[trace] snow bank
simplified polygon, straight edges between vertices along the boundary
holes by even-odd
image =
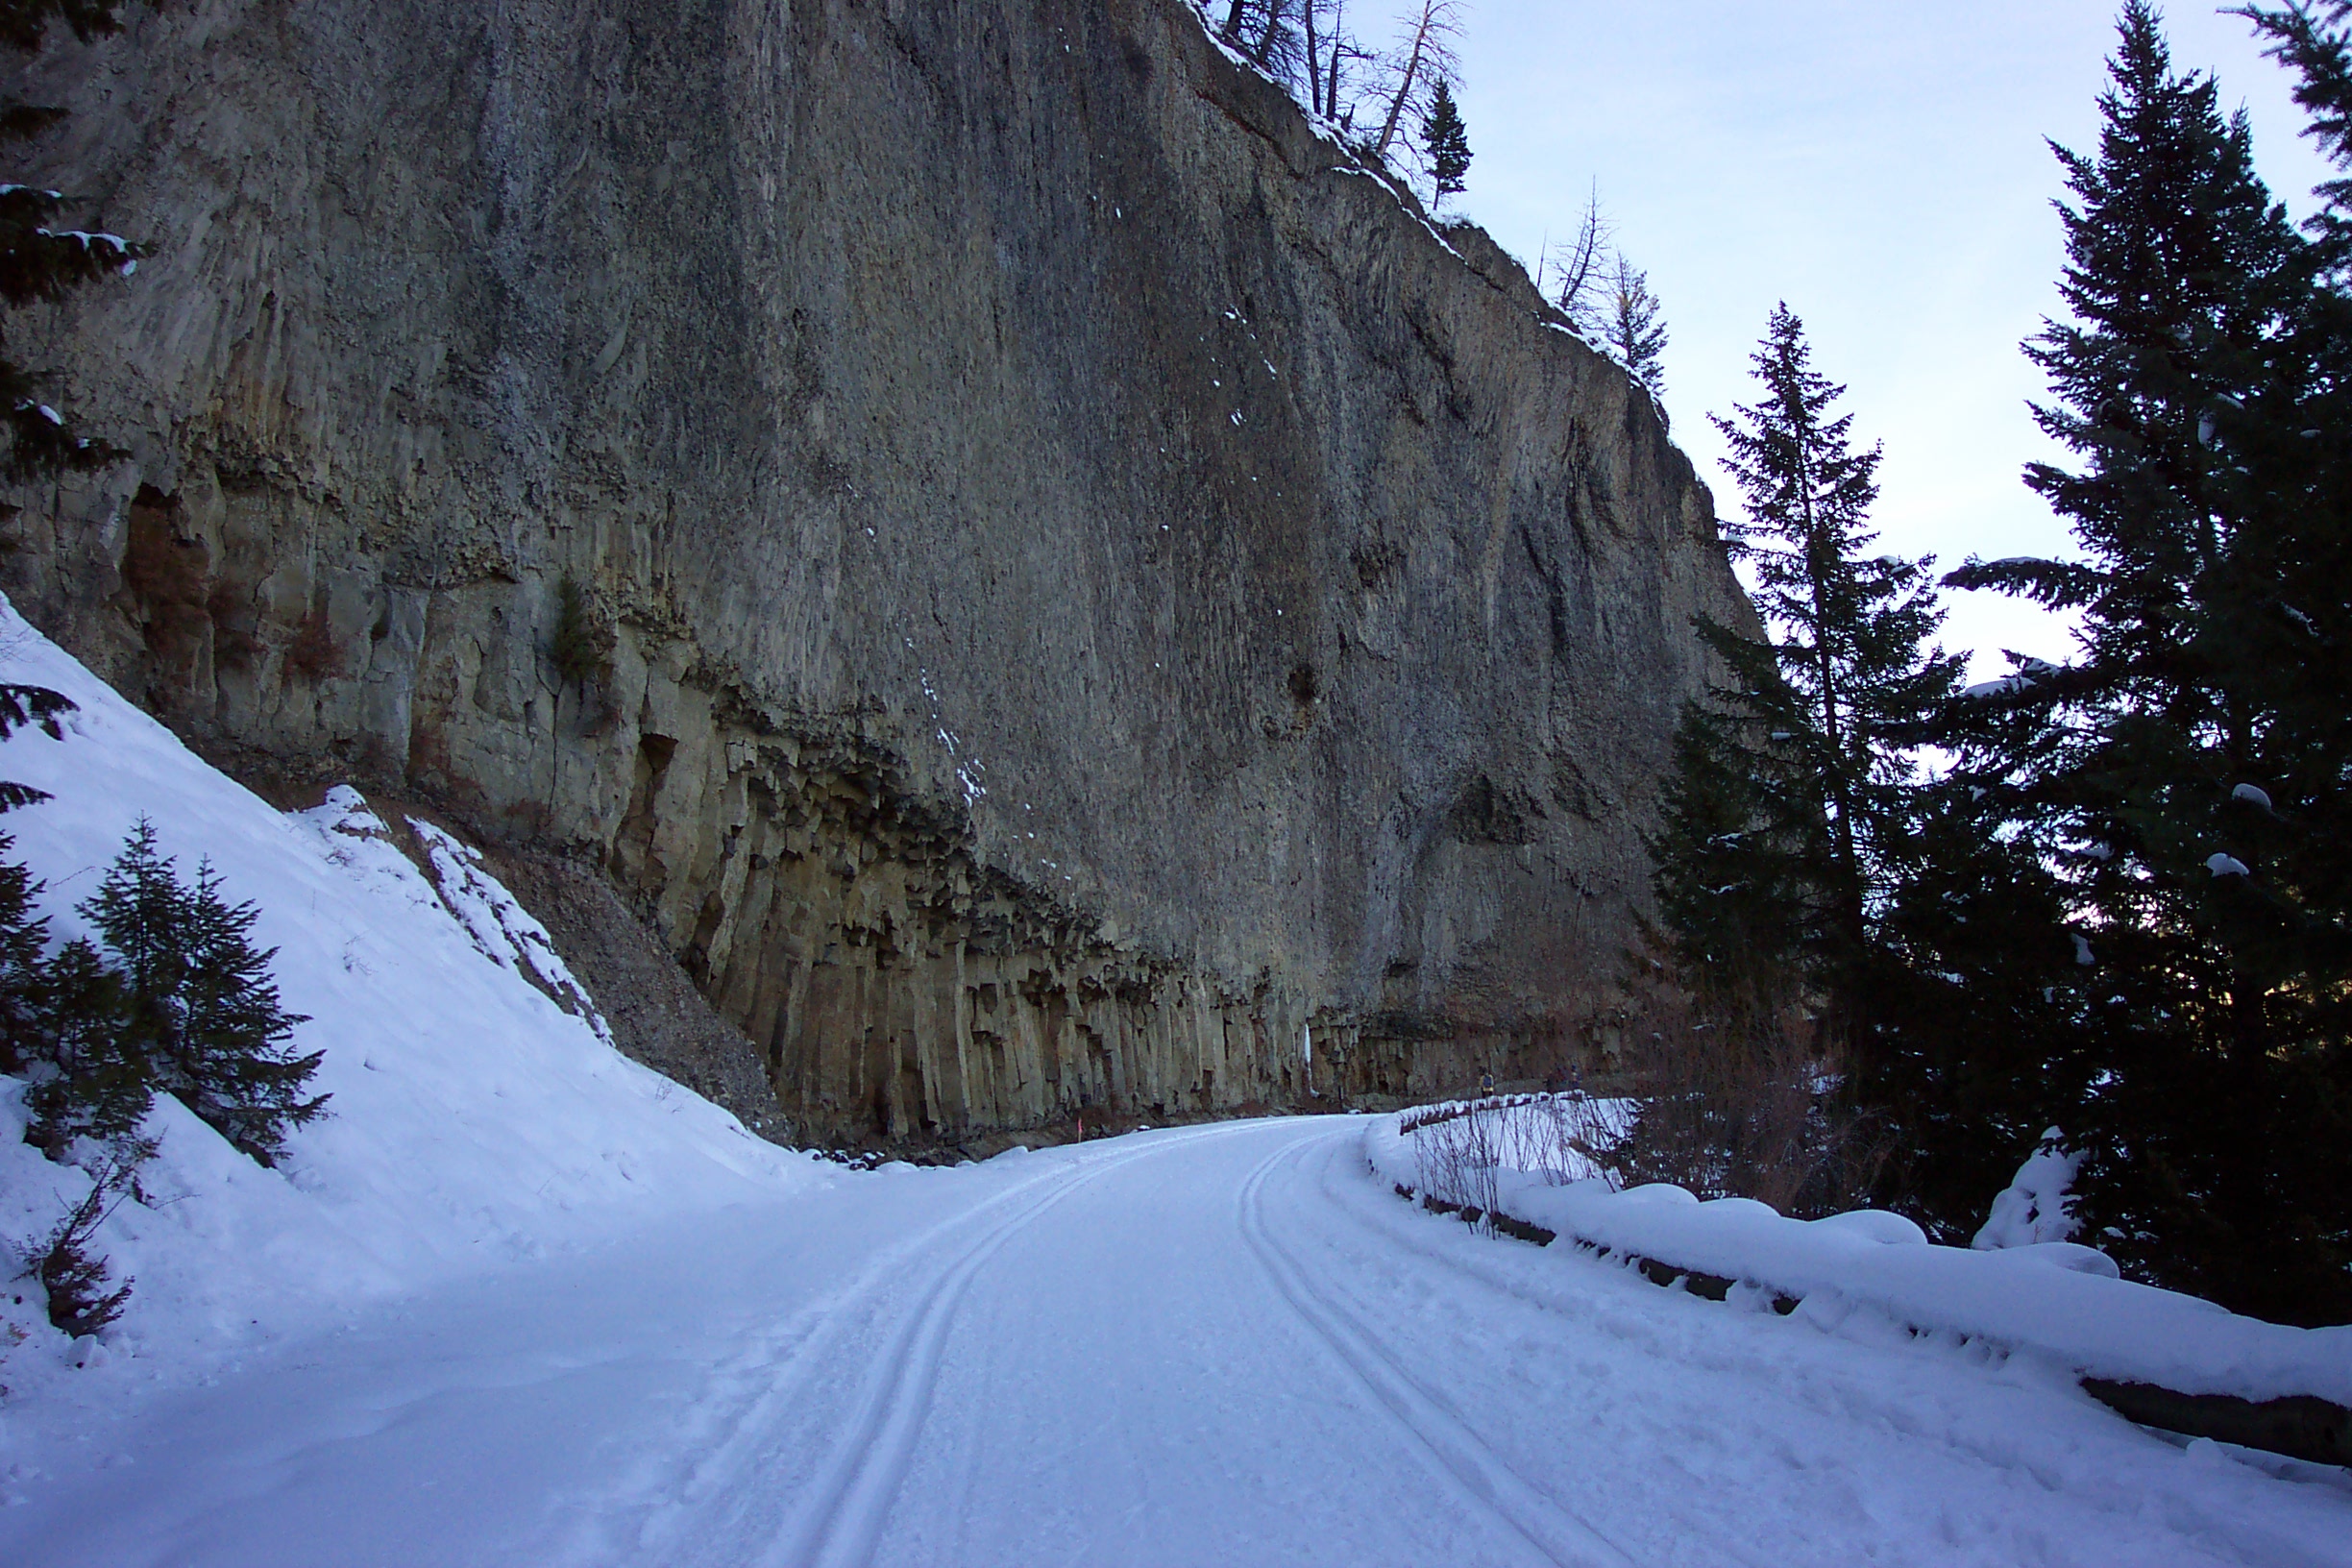
[[[1771,1292],[1799,1300],[1798,1317],[1833,1329],[1857,1311],[1872,1311],[1911,1329],[1988,1341],[2045,1358],[2082,1376],[2260,1401],[2300,1394],[2352,1406],[2352,1327],[2305,1330],[2238,1316],[2208,1301],[2116,1278],[2102,1254],[2061,1240],[1986,1250],[1933,1245],[1902,1216],[1865,1212],[1802,1222],[1747,1198],[1703,1201],[1678,1187],[1651,1186],[1620,1191],[1596,1179],[1556,1186],[1522,1171],[1504,1171],[1496,1179],[1497,1211],[1574,1241],[1755,1287],[1750,1300]],[[1377,1174],[1408,1189],[1423,1184],[1412,1138],[1387,1115],[1371,1120],[1364,1133],[1364,1154]]]
[[[286,1008],[311,1017],[292,1038],[296,1049],[325,1051],[314,1088],[331,1093],[328,1118],[294,1133],[282,1168],[267,1170],[235,1152],[175,1101],[162,1097],[147,1128],[162,1144],[142,1179],[150,1203],[124,1203],[99,1235],[118,1277],[136,1276],[130,1311],[107,1335],[106,1356],[231,1344],[319,1311],[554,1248],[582,1245],[677,1213],[776,1196],[819,1178],[809,1159],[756,1139],[726,1112],[621,1055],[539,927],[461,844],[425,828],[440,890],[403,856],[355,791],[339,790],[318,810],[284,816],[214,771],[31,627],[0,598],[0,678],[53,687],[78,702],[60,742],[25,728],[0,746],[0,774],[56,796],[0,819],[37,878],[53,944],[85,931],[76,913],[142,813],[185,875],[209,856],[231,899],[258,905],[256,943],[279,949],[273,969]],[[0,1077],[0,1244],[44,1235],[89,1181],[22,1144],[21,1083]],[[20,1397],[51,1366],[93,1352],[64,1347],[21,1282],[0,1295],[0,1353],[11,1322],[29,1335],[0,1365]]]

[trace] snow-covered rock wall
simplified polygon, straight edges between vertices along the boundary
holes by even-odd
[[[44,54],[24,90],[73,114],[23,156],[24,173],[91,198],[89,218],[156,246],[133,281],[82,291],[40,341],[68,405],[136,457],[94,483],[43,490],[6,525],[0,576],[30,617],[180,729],[429,794],[477,830],[593,855],[767,1060],[790,1115],[819,1132],[956,1135],[1108,1104],[1152,1115],[1305,1099],[1295,1042],[1314,1023],[1320,1088],[1421,1092],[1492,1069],[1537,1076],[1600,1032],[1648,870],[1639,844],[1678,708],[1703,678],[1692,617],[1746,614],[1700,487],[1647,394],[1568,331],[1482,233],[1437,229],[1263,80],[1218,54],[1187,0],[521,0],[492,8],[427,0],[210,0],[131,12],[125,37]],[[606,669],[573,680],[548,654],[567,576],[612,644]]]

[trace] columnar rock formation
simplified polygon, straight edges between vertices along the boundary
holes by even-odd
[[[71,407],[136,457],[100,479],[23,496],[0,573],[30,616],[180,727],[283,756],[332,756],[448,800],[480,832],[594,854],[716,1004],[759,1042],[788,1110],[821,1132],[955,1135],[1105,1105],[1170,1114],[1304,1095],[1303,1030],[1315,1026],[1317,1088],[1401,1091],[1551,1061],[1594,1040],[1647,877],[1640,841],[1678,707],[1704,678],[1692,616],[1745,616],[1701,488],[1649,399],[1572,335],[1480,232],[1432,229],[1409,199],[1320,136],[1279,90],[1218,56],[1184,0],[210,0],[135,18],[126,37],[43,56],[31,87],[75,113],[29,160],[104,224],[157,247],[135,280],[86,291],[37,342]],[[585,606],[556,656],[565,578]]]

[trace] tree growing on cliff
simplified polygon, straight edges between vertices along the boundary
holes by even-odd
[[[614,641],[611,629],[595,617],[587,594],[568,572],[559,579],[555,621],[549,647],[550,658],[565,685],[584,687],[590,681],[600,677],[608,670]]]
[[[1302,0],[1301,30],[1310,110],[1317,115],[1339,125],[1345,131],[1353,126],[1353,110],[1344,103],[1350,65],[1369,62],[1376,57],[1362,48],[1346,24],[1345,0]]]
[[[1224,19],[1217,31],[1221,40],[1280,81],[1294,81],[1302,63],[1301,14],[1311,11],[1313,0],[1229,0]],[[1307,62],[1311,75],[1311,60]]]
[[[1437,83],[1422,128],[1424,151],[1433,178],[1433,208],[1441,206],[1447,196],[1461,192],[1472,158],[1464,127],[1448,82],[1441,78]]]
[[[1605,313],[1601,325],[1605,345],[1639,383],[1654,397],[1663,396],[1662,355],[1670,340],[1659,299],[1651,290],[1646,273],[1620,254],[1613,257],[1605,288]]]
[[[58,226],[68,200],[61,192],[17,183],[0,184],[0,426],[8,444],[0,455],[0,478],[14,482],[68,471],[89,471],[120,457],[118,449],[78,433],[71,422],[42,396],[44,375],[19,362],[6,339],[8,315],[35,304],[56,304],[76,288],[104,277],[131,275],[143,250],[116,235]],[[119,30],[122,0],[7,0],[0,8],[0,39],[23,56],[37,53],[55,22],[85,42]],[[0,147],[19,144],[54,127],[65,116],[61,110],[11,97],[0,99]]]
[[[1596,180],[1580,213],[1575,238],[1562,245],[1549,248],[1539,262],[1539,287],[1551,281],[1555,304],[1576,329],[1589,336],[1601,336],[1606,318],[1606,281],[1611,270],[1611,241],[1615,231],[1600,204]]]
[[[1381,126],[1371,138],[1368,150],[1375,159],[1386,159],[1409,113],[1424,112],[1437,85],[1458,78],[1458,68],[1453,46],[1460,31],[1461,0],[1415,0],[1396,46],[1379,61],[1387,78]]]

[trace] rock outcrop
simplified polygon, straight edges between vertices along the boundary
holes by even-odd
[[[1393,1094],[1544,1065],[1599,1042],[1647,868],[1639,842],[1679,705],[1704,679],[1692,616],[1744,617],[1703,489],[1646,395],[1561,327],[1516,267],[1475,229],[1439,232],[1265,83],[1219,56],[1182,0],[202,0],[38,61],[29,88],[74,112],[26,161],[155,254],[133,281],[85,291],[23,347],[64,370],[60,396],[135,458],[98,479],[22,497],[0,575],[30,617],[186,733],[341,764],[433,795],[484,835],[594,855],[711,1000],[762,1048],[786,1111],[819,1135],[954,1136],[1104,1105],[1162,1115],[1302,1100],[1311,1087]]]

